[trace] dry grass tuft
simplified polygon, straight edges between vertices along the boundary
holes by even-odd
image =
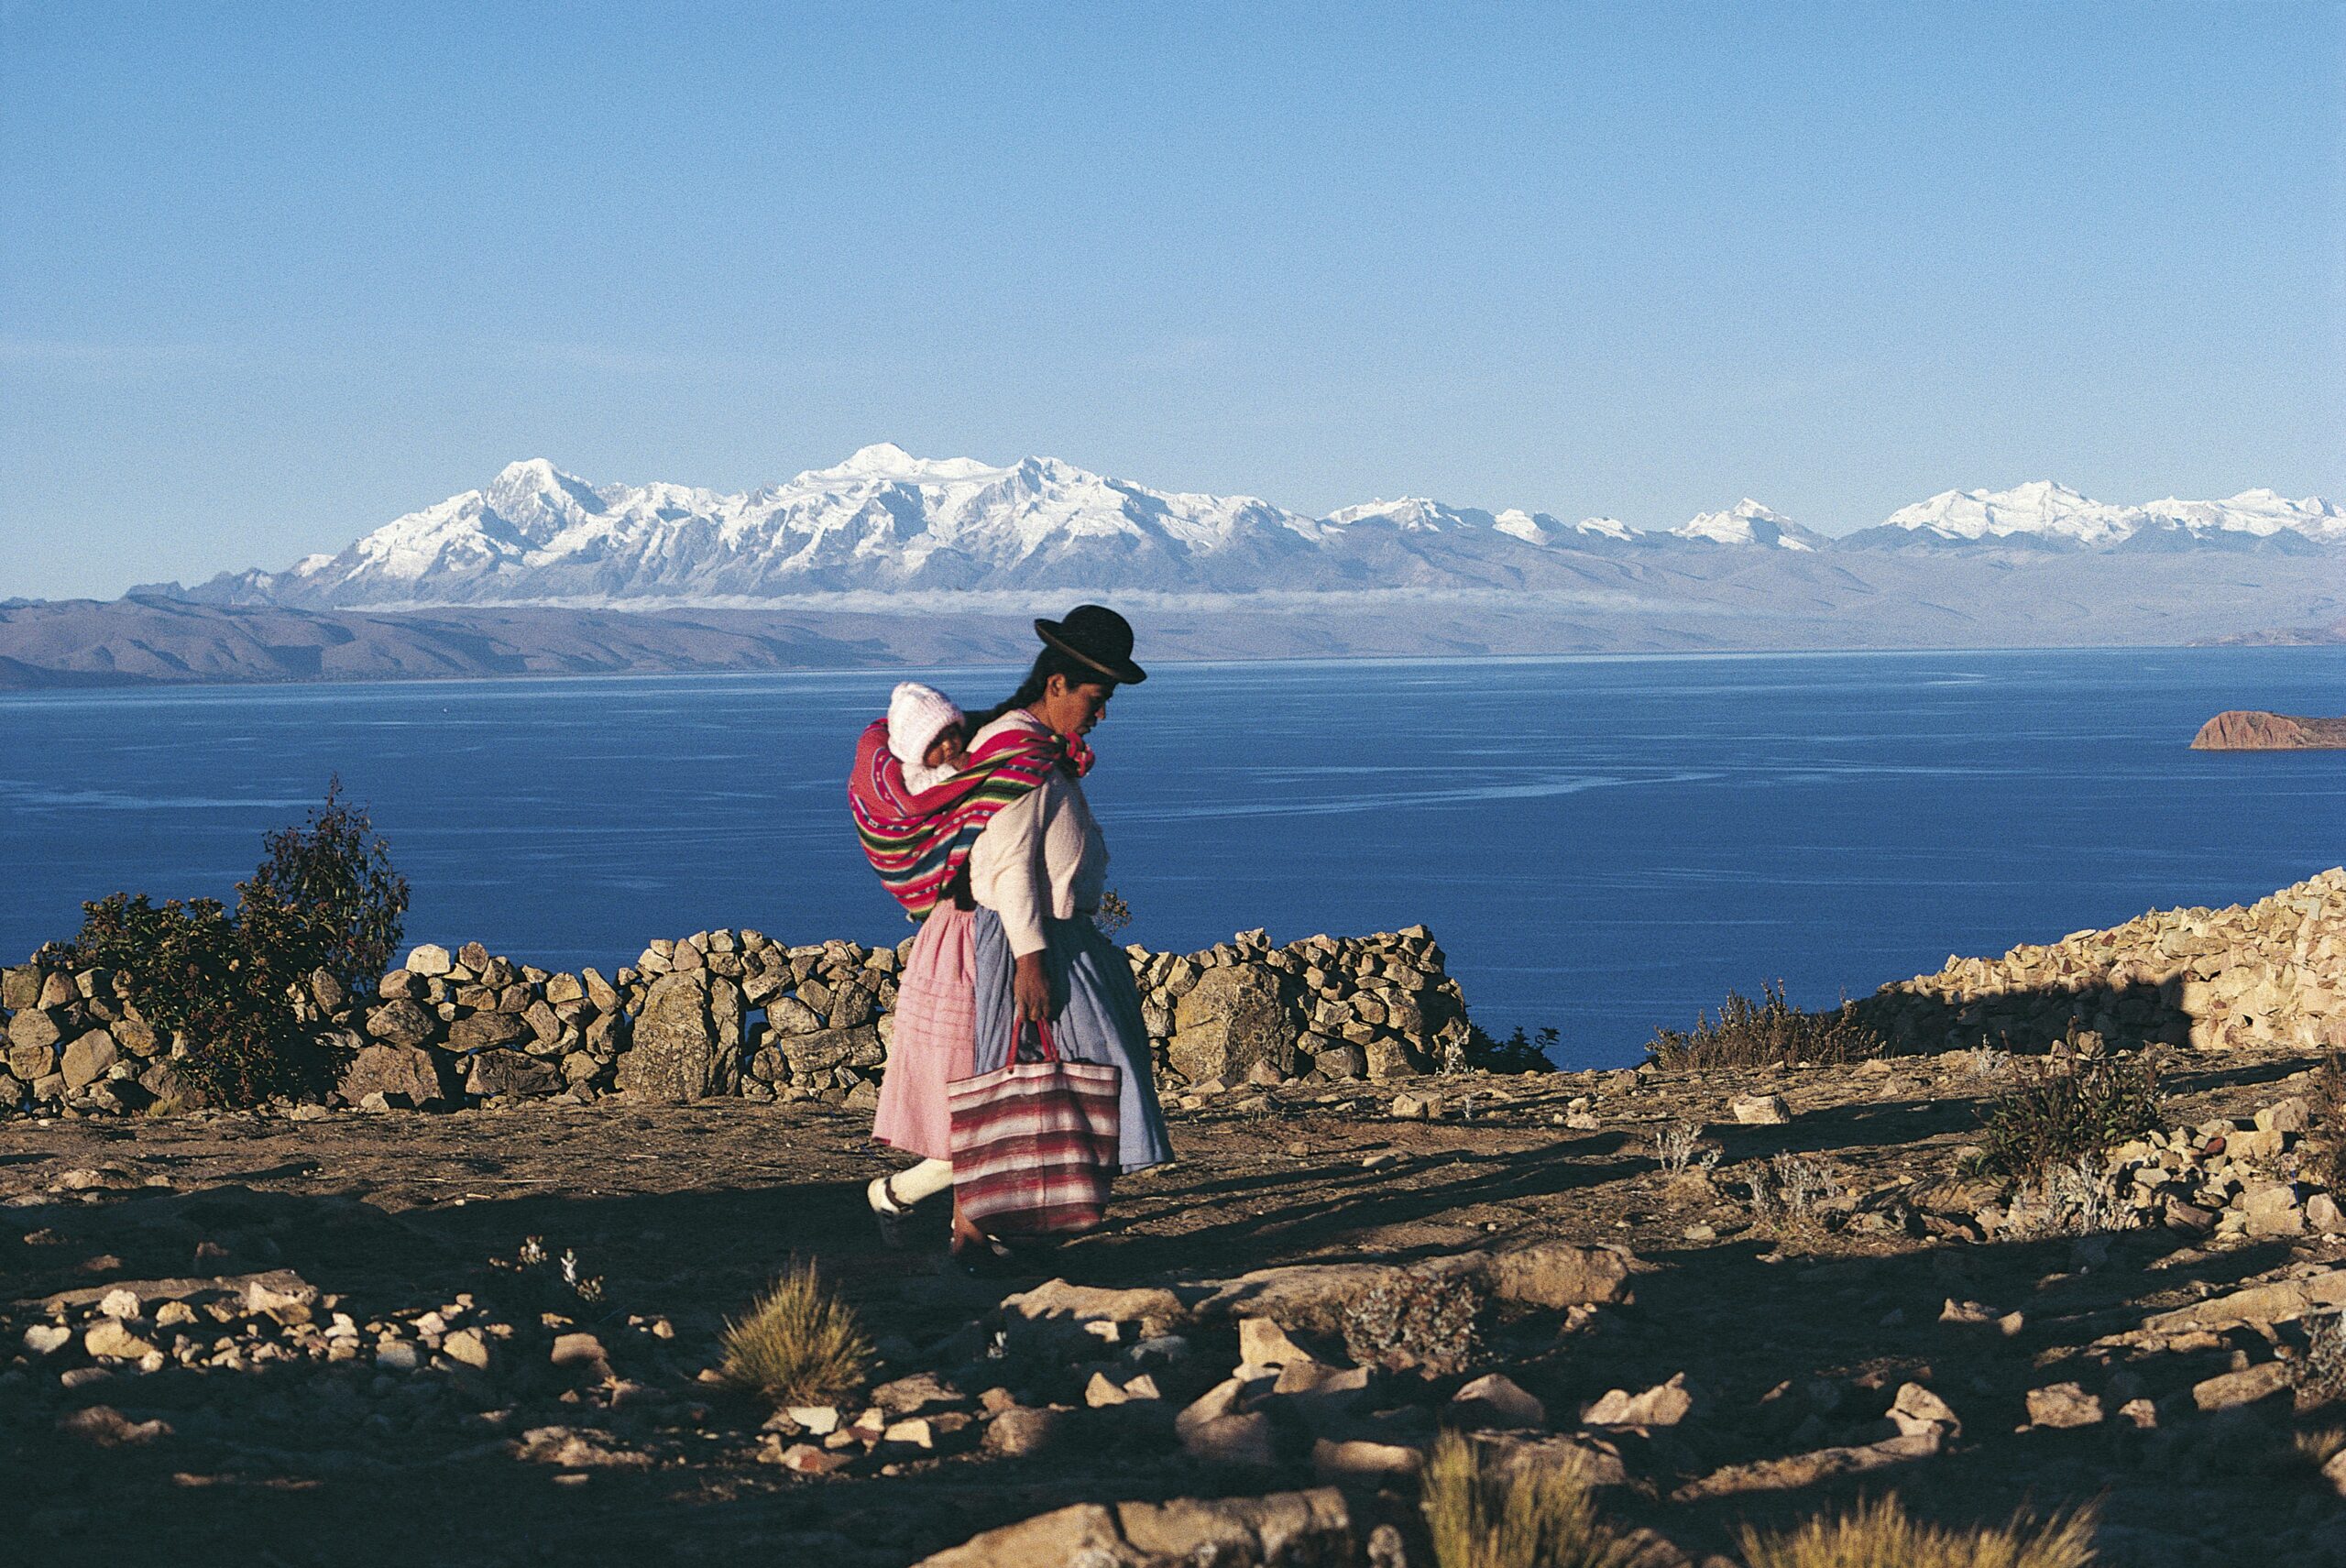
[[[2096,1511],[2091,1506],[2071,1513],[2057,1513],[2041,1523],[2021,1515],[2005,1526],[1952,1530],[1911,1519],[1895,1495],[1860,1504],[1853,1512],[1833,1517],[1818,1516],[1788,1533],[1768,1534],[1746,1526],[1741,1532],[1742,1552],[1749,1568],[2086,1568],[2095,1561],[2092,1542]]]
[[[1886,1055],[1889,1042],[1859,1019],[1855,1004],[1846,1002],[1835,1011],[1812,1013],[1790,1005],[1781,983],[1763,985],[1763,1001],[1757,1003],[1731,991],[1716,1024],[1705,1014],[1699,1014],[1693,1032],[1660,1028],[1645,1048],[1650,1059],[1666,1069],[1693,1070],[1852,1062]]]
[[[813,1264],[793,1262],[741,1320],[728,1321],[722,1338],[725,1354],[722,1371],[729,1384],[779,1405],[834,1404],[860,1387],[867,1378],[872,1350],[853,1309],[825,1288]]]
[[[1752,1166],[1748,1179],[1750,1205],[1756,1223],[1797,1229],[1816,1222],[1825,1201],[1843,1194],[1844,1187],[1827,1166],[1811,1157],[1781,1150],[1769,1161]]]
[[[1495,1474],[1474,1443],[1453,1431],[1437,1440],[1425,1472],[1422,1506],[1438,1568],[1639,1568],[1653,1555],[1646,1545],[1626,1537],[1599,1518],[1584,1464],[1525,1470],[1510,1476]]]

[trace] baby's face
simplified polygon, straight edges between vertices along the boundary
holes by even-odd
[[[964,726],[958,722],[946,725],[930,743],[924,755],[924,764],[932,768],[949,765],[958,766],[966,759],[966,740]]]

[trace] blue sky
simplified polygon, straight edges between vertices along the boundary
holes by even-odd
[[[2107,500],[2346,488],[2346,9],[2338,5],[108,5],[0,3],[0,595],[115,594],[133,582],[287,562],[542,455],[589,478],[752,487],[888,438],[924,455],[1051,455],[1164,488],[1251,492],[1307,511],[1403,492],[1667,526],[1749,493],[1814,527],[1843,532],[1938,489],[2055,477]]]

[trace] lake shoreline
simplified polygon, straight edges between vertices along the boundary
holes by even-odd
[[[1440,933],[1476,1019],[1497,1034],[1556,1026],[1569,1066],[1628,1062],[1651,1036],[1781,979],[1797,1004],[1818,1008],[1968,953],[2112,924],[2154,905],[2250,900],[2334,861],[2321,755],[2188,752],[2189,728],[2227,705],[2312,711],[2346,679],[2340,650],[2250,650],[1552,656],[1522,659],[1176,663],[1115,701],[1091,786],[1116,858],[1110,878],[1136,910],[1129,940],[1189,953],[1259,925],[1283,942],[1318,931],[1388,931],[1420,920]],[[11,743],[0,754],[0,860],[12,891],[0,914],[0,953],[21,954],[78,927],[82,903],[117,890],[230,898],[269,830],[299,819],[334,773],[373,817],[416,889],[411,939],[486,945],[552,972],[628,964],[652,934],[725,927],[891,945],[906,930],[845,828],[841,742],[877,711],[898,671],[111,690],[0,696]],[[965,703],[983,703],[1009,685],[1008,665],[928,673]],[[1200,747],[1198,737],[1244,732],[1245,744]]]
[[[160,598],[0,604],[0,692],[61,689],[784,673],[1022,663],[1032,646],[1031,615],[1064,605],[887,607],[884,603],[592,607],[532,605],[402,607],[375,610],[207,606]],[[1476,599],[1374,590],[1303,598],[1273,595],[1150,608],[1143,596],[1101,596],[1134,601],[1152,662],[1166,663],[1359,659],[1926,652],[2188,648],[2250,633],[2266,613],[2242,610],[2217,627],[2156,615],[2140,619],[2013,616],[1997,623],[1695,607],[1628,611],[1496,592]],[[2319,595],[2291,611],[2318,612]]]

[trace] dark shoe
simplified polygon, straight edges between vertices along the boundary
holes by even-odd
[[[911,1229],[915,1211],[895,1197],[891,1176],[882,1176],[867,1186],[867,1201],[873,1213],[882,1245],[890,1249],[902,1250],[912,1245]]]
[[[970,1242],[956,1237],[949,1248],[947,1260],[948,1270],[970,1278],[1000,1278],[1019,1273],[1016,1255],[1004,1245],[990,1237]]]

